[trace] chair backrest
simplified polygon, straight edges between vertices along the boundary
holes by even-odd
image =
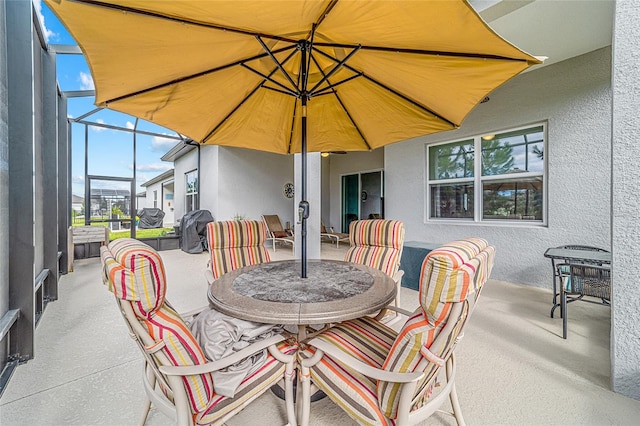
[[[207,235],[211,261],[211,267],[214,279],[218,279],[221,275],[238,268],[270,261],[270,256],[264,246],[267,236],[265,223],[261,221],[246,220],[228,221],[208,222],[207,227]]]
[[[604,266],[585,264],[569,264],[570,273],[569,292],[587,296],[596,297],[609,301],[610,295],[611,271],[608,266]]]
[[[204,353],[194,337],[180,316],[165,300],[166,290],[166,277],[162,260],[156,251],[140,241],[128,238],[114,240],[107,246],[101,247],[101,259],[104,282],[120,302],[123,307],[123,315],[130,329],[135,335],[146,359],[154,365],[153,371],[158,375],[158,365],[199,365],[207,362]],[[214,392],[212,376],[208,374],[185,376],[183,380],[184,390],[177,390],[182,394],[186,393],[191,412],[196,413],[205,409]],[[167,378],[159,377],[166,387]]]
[[[391,277],[398,271],[403,247],[405,232],[404,224],[400,221],[396,220],[392,220],[374,219],[375,220],[359,220],[351,222],[349,232],[350,247],[345,255],[345,261],[361,264],[381,270]]]
[[[263,219],[267,229],[268,234],[270,234],[270,237],[285,238],[289,236],[286,231],[283,227],[278,215],[262,215]]]
[[[405,324],[398,335],[383,365],[385,369],[395,372],[403,372],[426,371],[425,377],[418,385],[415,398],[419,398],[428,392],[431,380],[439,369],[451,354],[483,286],[489,277],[494,263],[495,248],[489,245],[484,239],[470,238],[446,244],[429,253],[423,262],[419,290],[420,305]],[[399,399],[399,384],[380,381],[377,386],[380,407],[387,417],[396,418]]]

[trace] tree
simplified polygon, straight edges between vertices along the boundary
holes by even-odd
[[[502,145],[500,139],[494,139],[492,140],[482,142],[482,175],[487,176],[503,174],[507,173],[513,170],[514,161],[513,156],[513,148],[507,144]]]

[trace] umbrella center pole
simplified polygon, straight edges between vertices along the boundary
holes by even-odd
[[[307,103],[308,99],[307,86],[307,55],[309,47],[307,42],[300,42],[301,58],[300,64],[301,90],[301,153],[302,177],[301,200],[298,207],[300,216],[302,220],[301,229],[302,238],[301,251],[301,278],[307,278],[307,219],[309,215],[309,204],[307,200],[307,187],[306,183],[307,173]]]

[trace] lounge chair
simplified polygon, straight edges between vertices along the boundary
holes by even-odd
[[[334,232],[332,227],[326,228],[323,222],[321,224],[321,238],[329,239],[331,242],[335,241],[337,249],[339,246],[339,242],[343,241],[344,243],[349,241],[349,233],[338,233]]]
[[[280,242],[286,244],[291,244],[293,252],[295,249],[295,241],[294,237],[287,232],[283,227],[278,215],[262,215],[263,220],[267,228],[267,241],[270,240],[272,241],[274,253],[276,250],[276,242]]]

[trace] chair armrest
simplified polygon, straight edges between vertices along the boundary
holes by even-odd
[[[307,344],[314,347],[323,353],[329,355],[336,360],[342,363],[348,367],[365,375],[373,379],[397,383],[407,383],[416,382],[424,376],[424,372],[410,372],[406,373],[392,372],[385,370],[375,368],[343,352],[335,346],[320,339],[316,338],[311,340]],[[316,357],[302,360],[303,367],[311,367],[314,363]]]
[[[195,375],[207,373],[223,369],[240,361],[262,350],[286,340],[285,336],[278,334],[263,340],[256,342],[245,348],[219,360],[214,361],[210,361],[204,364],[189,366],[160,366],[159,369],[163,374],[179,376]]]
[[[404,271],[403,270],[399,270],[393,275],[392,279],[398,284],[400,284],[403,276],[404,275]]]
[[[407,317],[411,317],[413,314],[413,312],[411,312],[402,308],[397,307],[389,305],[390,306],[386,306],[385,309],[393,311],[398,313]]]
[[[209,285],[211,285],[215,280],[212,270],[211,262],[210,258],[207,262],[205,269],[203,272],[206,280]]]
[[[180,315],[183,319],[196,316],[206,309],[209,309],[209,305],[205,305],[207,306],[202,306],[198,308],[182,313],[180,313]]]

